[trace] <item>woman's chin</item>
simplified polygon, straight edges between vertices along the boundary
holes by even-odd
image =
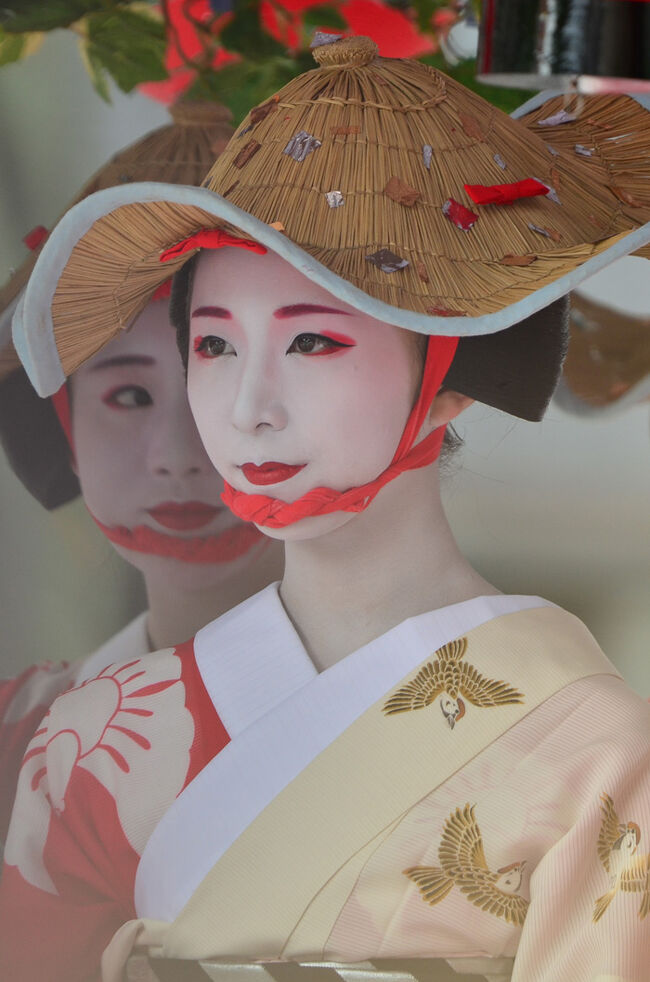
[[[273,528],[260,525],[256,526],[262,533],[270,538],[290,542],[314,540],[326,535],[345,525],[356,516],[356,513],[337,511],[329,514],[304,518],[281,528]]]

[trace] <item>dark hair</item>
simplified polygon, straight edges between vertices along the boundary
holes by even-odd
[[[54,509],[77,497],[80,492],[78,480],[71,468],[69,447],[50,398],[39,398],[23,368],[18,368],[0,383],[0,442],[13,471],[26,488],[39,503],[48,510]]]
[[[191,300],[193,278],[199,254],[197,253],[173,276],[169,308],[170,321],[176,332],[176,340],[182,363],[186,373],[188,364],[189,344],[189,334],[190,312],[189,307]]]
[[[568,344],[569,297],[562,297],[519,323],[496,333],[460,339],[454,359],[443,383],[443,388],[452,389],[488,405],[529,421],[536,421],[542,418],[559,379]],[[177,343],[184,366],[187,371],[191,291],[198,253],[189,260],[174,277],[170,305],[170,319],[176,330]]]

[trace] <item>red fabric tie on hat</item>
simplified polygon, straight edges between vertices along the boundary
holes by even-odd
[[[220,229],[207,229],[203,228],[163,251],[162,251],[159,258],[160,262],[166,262],[179,256],[190,250],[200,248],[210,248],[214,249],[231,246],[247,249],[258,254],[265,254],[268,250],[262,245],[252,240],[247,240],[233,236]]]
[[[517,182],[489,186],[464,184],[464,187],[470,198],[479,205],[496,204],[510,204],[519,199],[548,194],[550,188],[534,178],[529,178]]]
[[[405,471],[429,465],[438,458],[446,427],[439,427],[415,445],[417,437],[453,359],[458,342],[458,337],[437,336],[428,338],[427,351],[419,396],[410,414],[396,452],[389,467],[371,482],[342,492],[326,487],[315,488],[293,502],[288,503],[269,496],[238,491],[226,482],[222,500],[237,517],[270,528],[282,528],[306,518],[332,513],[336,511],[359,512],[365,510],[382,488]],[[268,250],[258,243],[236,237],[217,229],[202,229],[161,253],[160,261],[165,262],[195,248],[218,248],[229,246],[244,248],[263,255]]]

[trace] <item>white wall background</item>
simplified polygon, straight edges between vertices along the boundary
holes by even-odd
[[[650,696],[650,439],[648,406],[636,408],[621,416],[598,421],[576,419],[553,407],[542,424],[521,423],[481,406],[474,406],[458,428],[467,443],[446,481],[445,498],[450,518],[463,549],[484,575],[505,591],[541,594],[581,615],[617,666],[638,691]],[[106,106],[92,90],[71,38],[62,32],[47,39],[42,50],[26,62],[0,70],[0,280],[26,255],[21,237],[37,223],[48,226],[94,170],[115,151],[166,120],[165,109],[143,98],[115,93],[113,106]],[[78,503],[47,515],[24,491],[7,467],[0,461],[0,616],[2,620],[1,665],[6,672],[37,659],[81,656],[115,631],[143,602],[139,581],[115,556]],[[646,314],[650,311],[650,265],[632,260],[587,289],[626,309]]]

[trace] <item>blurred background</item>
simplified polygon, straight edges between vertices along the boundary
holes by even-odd
[[[461,547],[480,572],[505,592],[540,594],[579,615],[635,690],[650,697],[650,404],[639,400],[620,412],[573,413],[554,404],[542,424],[526,424],[476,404],[457,425],[465,444],[445,471],[444,490],[447,511]],[[21,239],[36,225],[50,226],[91,174],[119,149],[168,119],[165,106],[139,91],[121,92],[108,76],[101,79],[111,103],[99,98],[89,82],[73,32],[60,30],[50,33],[38,52],[0,69],[0,282],[28,253]],[[9,674],[34,661],[78,658],[90,652],[145,605],[139,576],[121,561],[94,526],[80,500],[48,514],[28,495],[1,457],[0,462],[0,616],[2,625],[1,674]],[[614,308],[643,318],[650,317],[650,267],[642,259],[627,259],[585,285],[583,292]],[[460,33],[455,45],[476,44]]]

